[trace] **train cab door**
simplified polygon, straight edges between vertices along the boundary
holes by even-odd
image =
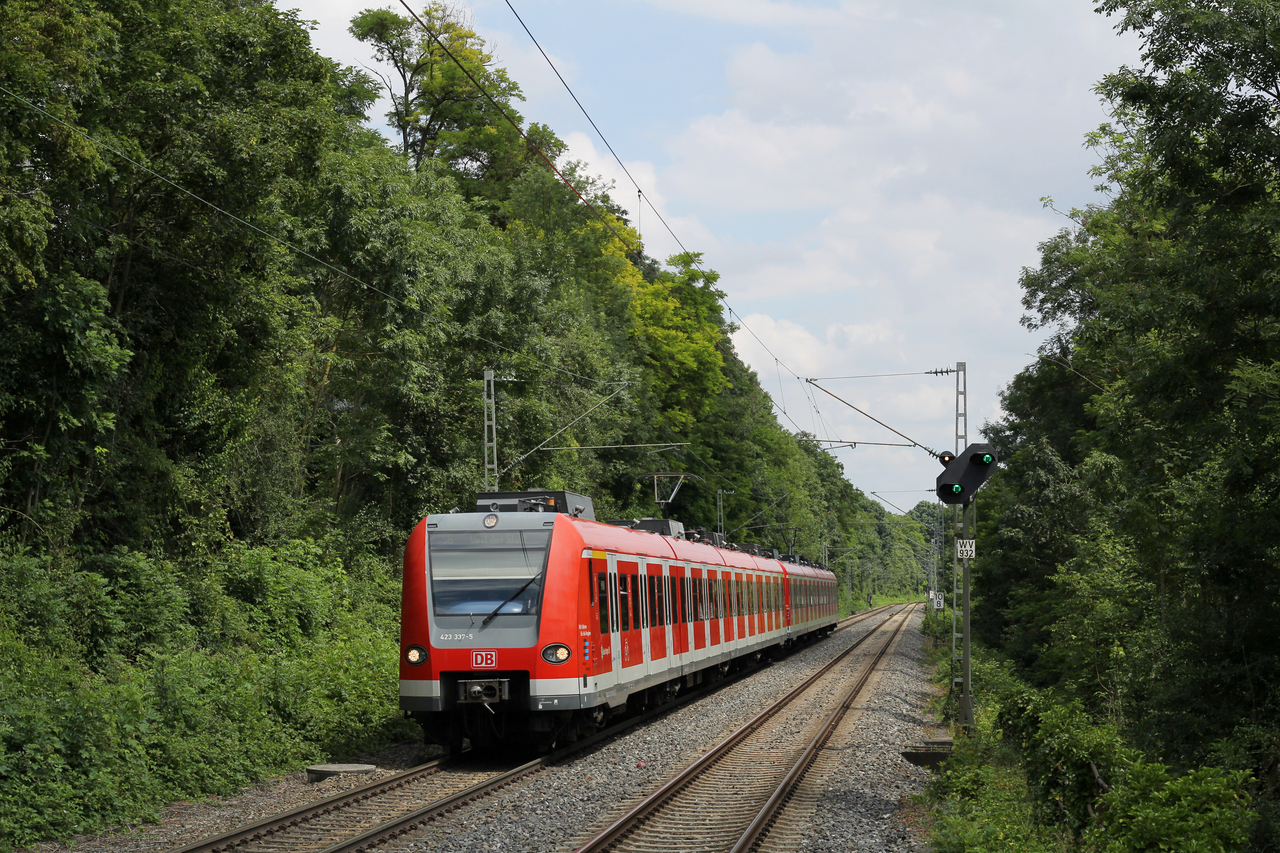
[[[597,670],[601,675],[599,688],[611,687],[620,681],[622,668],[621,651],[622,646],[621,637],[619,576],[617,558],[615,554],[608,554],[606,570],[598,581],[598,595],[602,597],[601,604],[607,606],[607,620],[603,608],[600,615],[602,628],[600,642],[600,665]]]

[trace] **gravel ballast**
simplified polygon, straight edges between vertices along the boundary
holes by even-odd
[[[865,634],[874,619],[839,632],[708,698],[606,743],[572,763],[544,770],[503,793],[476,804],[459,815],[387,847],[419,853],[467,853],[486,850],[557,851],[573,850],[706,751]],[[902,777],[889,780],[892,786],[874,806],[883,808],[866,837],[881,837],[880,846],[857,849],[915,849],[884,846],[884,840],[901,837],[907,825],[892,818],[900,798],[919,789],[922,778],[896,753],[922,734],[917,710],[907,723],[881,738],[869,738],[865,748],[875,750],[879,759],[907,766]],[[905,702],[921,701],[926,689],[924,672],[914,654],[904,661],[904,649],[918,649],[918,614],[889,659],[896,675],[880,681],[901,690],[912,678],[917,685]],[[820,820],[834,820],[850,828],[833,832],[831,848],[818,843],[808,849],[855,849],[835,843],[837,837],[853,837],[859,831],[858,816],[849,822],[838,815],[824,815]],[[906,706],[891,702],[885,714],[874,715],[876,720],[902,711]]]
[[[532,775],[503,791],[381,848],[385,851],[561,851],[572,850],[848,646],[869,631],[874,618],[833,634],[698,702],[594,747],[584,756]],[[821,779],[824,788],[809,821],[812,831],[797,839],[804,850],[923,851],[900,814],[903,797],[921,790],[929,774],[906,763],[898,754],[906,745],[930,733],[922,710],[928,691],[917,611],[882,666],[886,667],[855,725],[842,727],[831,741],[847,759]],[[77,853],[158,853],[371,780],[374,776],[343,777],[308,785],[301,771],[251,788],[237,797],[179,804],[164,811],[160,825],[136,828],[122,835],[83,836],[74,840]],[[379,778],[424,760],[417,746],[376,758]],[[41,844],[38,853],[64,853],[65,845]]]

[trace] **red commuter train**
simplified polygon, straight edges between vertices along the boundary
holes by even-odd
[[[565,492],[480,493],[475,511],[433,515],[422,520],[410,536],[404,558],[400,675],[400,708],[420,722],[428,739],[457,752],[467,738],[478,752],[525,744],[545,750],[593,732],[615,713],[670,700],[682,689],[725,674],[735,662],[831,632],[838,619],[836,577],[823,567],[687,539],[679,523],[661,519],[606,524],[594,521],[590,498]]]

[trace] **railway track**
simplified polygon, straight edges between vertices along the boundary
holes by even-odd
[[[439,759],[388,778],[175,849],[169,853],[356,853],[373,849],[506,788],[521,779],[630,728],[694,702],[758,670],[752,667],[738,676],[693,691],[677,701],[626,720],[576,744],[505,771],[468,768],[465,763]],[[841,630],[883,614],[890,606],[862,612],[841,621],[835,630]]]
[[[761,841],[825,743],[908,621],[912,608],[904,607],[811,677],[711,750],[582,846],[575,853],[598,853],[605,850],[662,853],[675,849],[749,851]],[[854,654],[876,636],[884,640],[872,653]]]

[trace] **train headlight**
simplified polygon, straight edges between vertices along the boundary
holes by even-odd
[[[426,661],[428,657],[428,651],[423,647],[418,645],[414,645],[405,650],[404,657],[405,661],[411,665],[415,666],[420,665]]]
[[[571,656],[571,649],[566,645],[557,643],[546,646],[542,651],[542,655],[543,659],[550,663],[557,664],[561,664],[567,662]]]

